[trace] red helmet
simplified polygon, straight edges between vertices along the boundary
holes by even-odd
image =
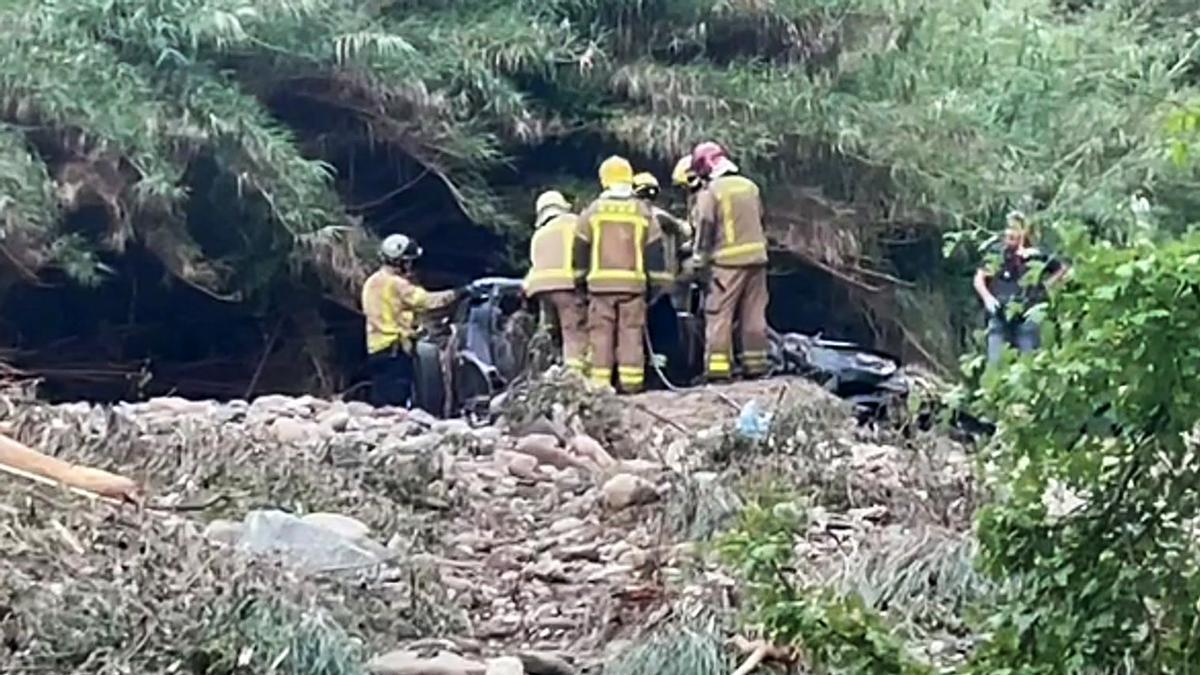
[[[711,141],[707,141],[696,145],[691,154],[691,168],[698,176],[707,178],[719,160],[728,157],[723,147],[716,143]]]

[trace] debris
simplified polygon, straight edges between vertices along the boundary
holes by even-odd
[[[772,414],[762,411],[756,399],[751,401],[741,407],[736,423],[735,428],[740,437],[756,442],[766,441],[770,428]]]
[[[603,485],[602,490],[605,505],[612,510],[621,510],[631,506],[650,503],[658,499],[658,495],[654,485],[645,479],[631,474],[622,473],[612,477]]]
[[[381,563],[389,556],[387,550],[380,545],[363,538],[348,538],[336,530],[313,524],[281,511],[254,511],[247,515],[243,532],[237,543],[239,549],[256,554],[272,554],[280,556],[285,562],[306,572],[327,572],[362,568]]]
[[[340,514],[319,512],[306,515],[301,518],[301,522],[328,530],[348,540],[355,540],[365,538],[371,529],[359,520]]]
[[[744,662],[734,671],[733,675],[747,675],[755,670],[764,660],[771,660],[783,663],[788,663],[795,660],[795,656],[792,650],[775,646],[763,640],[750,641],[740,636],[735,636],[732,640],[733,645],[740,651],[748,656]]]

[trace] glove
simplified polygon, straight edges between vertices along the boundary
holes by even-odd
[[[998,317],[1002,314],[1003,306],[999,300],[994,297],[989,297],[984,300],[985,309],[989,315]]]
[[[681,271],[681,278],[687,280],[693,280],[703,282],[707,280],[707,274],[708,270],[707,266],[703,260],[697,256],[692,256],[683,263]]]

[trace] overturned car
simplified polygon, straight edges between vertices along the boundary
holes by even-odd
[[[417,344],[415,355],[414,405],[440,417],[462,415],[476,420],[487,416],[490,401],[520,377],[545,367],[553,357],[553,345],[538,344],[537,315],[523,297],[521,278],[491,277],[473,281],[469,294],[436,323]],[[798,374],[812,379],[839,396],[854,402],[862,416],[873,416],[907,395],[908,385],[896,359],[855,344],[796,333],[771,333],[771,374]],[[703,317],[698,293],[693,289],[680,309],[667,298],[652,305],[647,323],[649,386],[672,389],[701,381],[704,358]]]

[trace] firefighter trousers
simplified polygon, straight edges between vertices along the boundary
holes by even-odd
[[[732,371],[735,324],[739,327],[738,358],[745,375],[753,377],[764,374],[768,368],[769,341],[766,314],[769,299],[766,265],[742,267],[728,267],[714,266],[705,305],[706,328],[707,378],[717,380],[730,378]]]
[[[561,343],[563,364],[571,371],[583,374],[585,370],[585,354],[588,342],[587,321],[587,307],[585,297],[582,293],[574,290],[545,291],[540,297],[543,314],[551,316],[558,329]]]
[[[647,309],[644,294],[614,293],[590,294],[588,308],[588,327],[591,352],[591,379],[594,384],[611,385],[615,366],[621,391],[628,393],[642,391],[645,383],[645,369],[643,339]]]

